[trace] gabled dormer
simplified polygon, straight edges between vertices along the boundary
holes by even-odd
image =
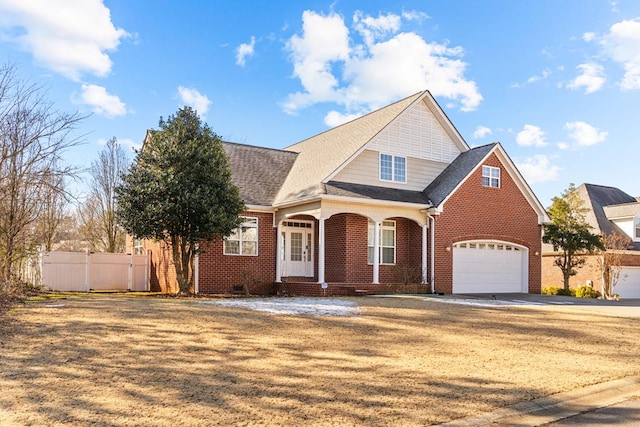
[[[636,202],[637,203],[629,203],[605,206],[603,208],[606,217],[623,232],[635,242],[640,242],[640,203]]]

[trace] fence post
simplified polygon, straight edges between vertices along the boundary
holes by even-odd
[[[86,250],[85,263],[85,290],[87,293],[90,289],[90,250],[88,249]]]
[[[128,278],[127,289],[128,291],[132,291],[133,287],[134,275],[134,256],[132,252],[130,255],[129,253],[129,259]]]

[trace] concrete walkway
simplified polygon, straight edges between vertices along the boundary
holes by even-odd
[[[600,409],[613,406],[634,399],[640,398],[640,376],[615,380],[586,387],[579,389],[529,401],[519,403],[490,412],[456,420],[440,425],[444,426],[518,426],[538,426],[545,425],[577,415],[591,413]],[[625,420],[619,420],[621,425],[625,424]],[[609,419],[609,423],[615,420]],[[578,421],[577,425],[583,424]]]

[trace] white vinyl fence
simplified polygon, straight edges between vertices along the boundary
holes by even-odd
[[[41,284],[50,290],[63,291],[95,291],[102,290],[125,291],[148,291],[148,255],[139,255],[104,253],[56,252],[41,252]]]

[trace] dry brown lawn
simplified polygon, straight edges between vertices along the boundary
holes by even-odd
[[[355,298],[363,313],[353,317],[278,316],[243,309],[201,304],[201,300],[106,295],[95,295],[28,303],[0,317],[0,425],[183,426],[236,425],[425,425],[440,423],[522,401],[612,379],[640,374],[639,320],[535,308],[504,307],[483,308],[441,303],[423,299]]]

